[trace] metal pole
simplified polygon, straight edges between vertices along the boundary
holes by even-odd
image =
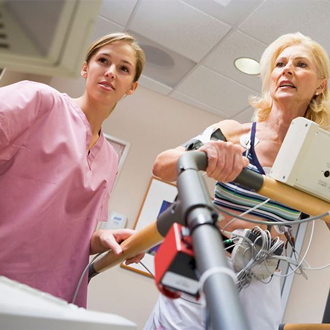
[[[246,318],[238,297],[238,293],[233,279],[229,274],[230,270],[227,261],[219,230],[216,224],[216,218],[208,192],[203,179],[198,171],[206,168],[207,164],[206,154],[199,152],[192,152],[184,154],[179,160],[178,165],[178,176],[177,183],[181,205],[182,214],[191,233],[193,247],[198,271],[202,277],[205,272],[209,272],[210,276],[205,279],[204,290],[207,306],[210,316],[213,329],[220,330],[249,330]]]

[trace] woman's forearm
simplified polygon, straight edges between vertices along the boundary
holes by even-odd
[[[177,163],[180,156],[186,152],[184,148],[180,146],[174,149],[171,149],[163,152],[158,155],[155,161],[153,168],[153,174],[158,177],[165,181],[172,182],[172,181],[176,181],[177,177]]]

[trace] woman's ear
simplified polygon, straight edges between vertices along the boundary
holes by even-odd
[[[85,78],[87,78],[88,69],[88,65],[86,61],[84,61],[84,62],[81,69],[81,76]]]
[[[324,79],[316,90],[315,93],[315,95],[318,95],[324,92],[326,88],[327,84],[327,80],[325,79]]]
[[[133,94],[136,89],[138,85],[138,84],[137,82],[133,82],[130,87],[126,92],[126,95],[130,95]]]

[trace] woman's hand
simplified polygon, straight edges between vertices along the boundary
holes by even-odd
[[[93,234],[91,240],[91,250],[90,254],[102,253],[110,249],[117,255],[122,254],[122,249],[119,243],[121,243],[135,233],[137,231],[130,229],[115,229],[111,230],[96,230]],[[125,261],[126,265],[133,263],[137,263],[144,257],[144,253],[141,253]]]
[[[244,167],[248,166],[249,161],[246,157],[242,156],[242,150],[240,146],[235,145],[231,142],[215,141],[209,141],[198,150],[205,152],[208,158],[208,166],[206,172],[208,176],[220,182],[229,182],[234,180],[240,173]]]

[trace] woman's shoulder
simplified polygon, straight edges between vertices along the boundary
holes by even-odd
[[[38,82],[30,81],[29,80],[21,83],[24,83],[32,88],[43,106],[47,108],[52,107],[57,104],[63,104],[63,102],[67,102],[69,97],[64,97],[67,95],[66,94],[59,91],[53,87],[47,84]]]
[[[48,106],[54,104],[59,97],[62,94],[52,87],[46,84],[33,81],[26,80],[22,80],[9,85],[3,86],[0,90],[0,95],[4,95],[4,99],[6,97],[7,100],[12,98],[12,95],[15,95],[15,102],[22,107],[30,105],[39,109],[42,104]]]
[[[16,88],[25,89],[30,89],[35,91],[42,90],[55,90],[55,89],[44,83],[34,81],[26,80],[22,80],[12,84],[12,86],[15,86]]]
[[[37,92],[48,95],[60,95],[61,93],[57,90],[49,85],[44,83],[31,81],[25,81],[26,84],[29,85],[37,91]]]
[[[241,135],[246,134],[251,130],[252,123],[241,123],[237,121],[228,119],[229,120],[225,120],[221,121],[214,125],[214,128],[220,128],[220,129],[228,141],[234,142],[235,143],[239,139]]]
[[[27,97],[36,98],[53,98],[61,94],[61,93],[54,88],[44,83],[26,80],[22,80],[11,85],[10,87],[14,90],[19,91],[20,95],[26,95]]]

